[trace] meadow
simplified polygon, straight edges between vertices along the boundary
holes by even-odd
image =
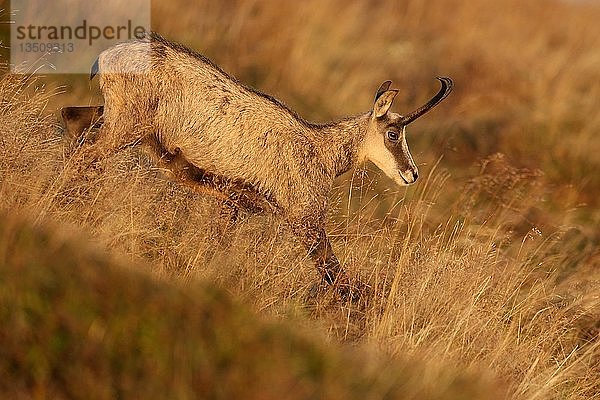
[[[600,59],[600,7],[591,2],[458,0],[353,2],[309,0],[301,3],[266,1],[185,2],[155,0],[152,5],[152,29],[201,52],[245,83],[279,98],[305,118],[321,122],[369,110],[378,84],[389,78],[400,91],[393,106],[396,112],[410,111],[438,89],[434,76],[452,76],[456,88],[447,100],[408,128],[408,141],[422,178],[413,186],[400,189],[370,164],[340,177],[331,196],[327,227],[335,253],[351,275],[371,286],[370,296],[361,304],[347,304],[325,289],[316,291],[317,273],[303,250],[278,218],[245,215],[221,237],[213,234],[220,223],[218,202],[168,179],[139,148],[129,148],[103,161],[104,172],[78,172],[76,147],[63,137],[58,110],[61,106],[102,104],[97,84],[85,76],[9,74],[5,67],[0,78],[0,307],[0,390],[15,398],[204,398],[284,398],[600,399],[600,219]]]

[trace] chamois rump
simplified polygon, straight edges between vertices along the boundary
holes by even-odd
[[[317,124],[306,121],[277,99],[245,86],[202,55],[181,45],[168,41],[154,32],[144,38],[116,45],[102,52],[94,65],[90,79],[97,73],[105,102],[103,107],[76,108],[66,107],[61,110],[66,124],[85,125],[86,119],[103,113],[103,123],[94,142],[84,148],[83,153],[88,160],[97,160],[127,146],[140,143],[148,147],[159,165],[167,169],[173,177],[204,192],[218,195],[235,212],[240,208],[253,212],[269,211],[281,216],[294,234],[302,241],[323,280],[334,287],[344,297],[354,297],[358,292],[334,254],[325,230],[325,221],[329,195],[335,178],[364,160],[370,160],[399,185],[411,185],[418,179],[418,172],[406,142],[405,129],[407,125],[434,107],[451,92],[453,84],[449,78],[437,78],[441,83],[440,91],[423,106],[405,116],[389,111],[398,90],[390,89],[391,81],[385,81],[376,92],[373,107],[367,112],[325,124]]]

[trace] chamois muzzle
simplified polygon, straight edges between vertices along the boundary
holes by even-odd
[[[453,82],[450,78],[446,77],[436,77],[441,83],[441,87],[438,93],[430,100],[426,104],[414,111],[407,115],[402,117],[400,124],[407,125],[426,113],[435,106],[440,103],[443,99],[447,97],[452,90],[453,86]]]

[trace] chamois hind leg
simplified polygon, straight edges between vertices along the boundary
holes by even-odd
[[[104,85],[103,92],[105,103],[103,107],[103,122],[94,142],[82,147],[81,155],[81,162],[86,169],[91,166],[98,167],[98,162],[127,147],[138,143],[151,132],[152,120],[155,113],[156,100],[147,98],[139,93],[139,89],[132,83],[125,80],[126,90],[131,92],[131,97],[124,97],[121,92],[123,88],[118,85]],[[114,79],[119,80],[123,77],[107,75],[104,80]],[[111,92],[115,86],[121,88],[115,93]]]
[[[62,107],[61,114],[64,124],[64,135],[70,151],[86,142],[93,142],[95,135],[102,125],[103,113],[103,106],[76,106],[72,107]]]
[[[102,159],[107,158],[121,150],[137,143],[147,134],[143,129],[132,121],[125,122],[123,119],[116,121],[110,120],[106,118],[97,135],[96,140],[83,148],[82,158],[87,165],[96,165]]]
[[[165,171],[169,177],[178,182],[192,188],[195,192],[213,197],[219,199],[221,204],[219,223],[210,235],[218,238],[221,243],[225,235],[225,231],[232,227],[237,221],[239,210],[238,204],[233,201],[228,194],[219,189],[219,185],[214,176],[201,170],[190,163],[181,153],[179,149],[170,152],[163,146],[155,135],[152,134],[145,137],[144,144],[148,145],[155,160],[159,167]]]
[[[106,124],[101,121],[102,106],[96,107],[66,107],[61,110],[62,117],[65,125],[65,138],[67,141],[68,151],[72,153],[71,161],[73,168],[71,172],[78,176],[86,175],[92,166],[96,166],[97,161],[106,153],[110,153],[112,144],[107,141]]]

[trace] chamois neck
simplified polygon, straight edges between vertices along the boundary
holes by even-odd
[[[323,142],[321,148],[324,150],[323,157],[326,167],[334,176],[338,176],[344,173],[350,169],[356,164],[360,147],[366,133],[371,114],[371,112],[349,117],[330,123],[318,126]]]

